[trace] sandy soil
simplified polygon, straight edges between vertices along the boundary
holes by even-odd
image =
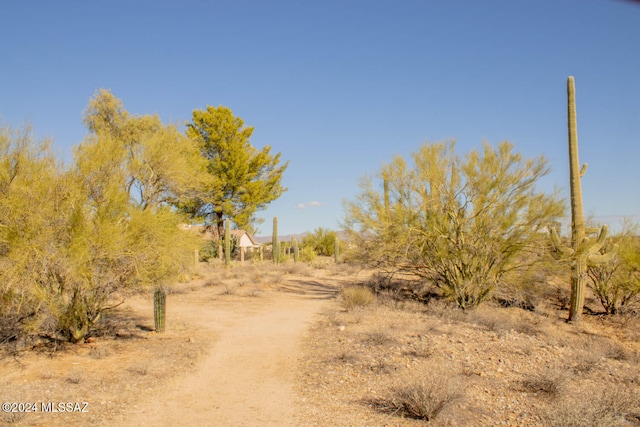
[[[54,352],[49,349],[0,350],[0,401],[5,402],[87,402],[87,413],[0,413],[0,426],[305,426],[423,426],[426,420],[413,418],[402,409],[398,385],[413,387],[424,407],[440,401],[446,406],[427,423],[436,426],[640,426],[640,319],[588,317],[580,328],[565,323],[566,312],[551,301],[541,303],[534,312],[488,304],[470,312],[459,311],[441,301],[425,304],[395,298],[390,290],[378,295],[376,303],[347,311],[337,292],[341,286],[360,281],[368,274],[339,265],[327,269],[296,265],[238,268],[231,272],[213,270],[199,280],[174,285],[167,301],[167,332],[158,335],[153,329],[151,293],[128,298],[127,304],[105,320],[105,328],[85,344],[63,346]]]
[[[188,314],[194,320],[198,320],[200,327],[217,337],[205,359],[201,361],[195,371],[167,386],[161,395],[142,403],[137,414],[128,420],[128,424],[134,426],[185,425],[256,426],[281,426],[296,425],[291,404],[295,397],[293,387],[294,371],[300,355],[299,340],[324,302],[313,295],[297,295],[286,292],[278,292],[269,296],[268,302],[245,309],[234,305],[224,308],[211,309],[205,306],[195,306],[186,300],[174,305],[174,310]]]
[[[295,378],[301,352],[302,339],[326,301],[333,299],[343,278],[318,278],[306,268],[303,275],[271,268],[262,269],[240,269],[230,275],[217,270],[197,281],[174,285],[167,304],[167,330],[163,335],[153,332],[153,308],[150,293],[131,297],[111,320],[115,324],[106,335],[93,338],[87,344],[67,345],[54,351],[23,349],[0,357],[0,401],[37,402],[40,411],[28,413],[0,413],[0,426],[67,426],[71,425],[192,426],[276,426],[299,425],[293,403],[296,399]],[[42,413],[40,402],[68,402],[87,402],[86,413]]]

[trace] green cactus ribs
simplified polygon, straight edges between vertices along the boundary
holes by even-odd
[[[162,287],[157,287],[154,293],[154,324],[156,332],[161,333],[165,331],[166,304],[166,290]]]
[[[298,241],[294,236],[292,239],[293,251],[293,255],[294,263],[297,263],[299,259],[299,250]]]
[[[278,238],[278,220],[277,216],[273,218],[273,222],[272,245],[272,256],[274,264],[278,264],[280,260],[280,248]]]
[[[555,258],[568,260],[571,265],[571,293],[569,321],[575,323],[580,323],[585,299],[587,265],[607,262],[612,258],[616,249],[616,245],[611,252],[603,254],[599,253],[605,244],[608,228],[605,224],[600,228],[586,228],[584,219],[581,180],[587,169],[587,164],[580,166],[578,154],[578,144],[574,77],[570,76],[567,81],[568,109],[568,132],[570,179],[571,225],[572,232],[570,246],[564,246],[554,227],[549,230]]]

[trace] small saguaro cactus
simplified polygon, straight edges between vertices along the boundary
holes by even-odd
[[[299,252],[298,241],[296,238],[292,238],[293,252],[293,258],[294,262],[298,262],[299,256]]]
[[[225,221],[225,232],[224,239],[225,251],[224,249],[225,255],[225,266],[230,269],[231,263],[231,243],[230,226],[230,222],[228,218]]]
[[[277,216],[274,216],[273,221],[272,245],[273,263],[278,265],[279,261],[279,256],[278,233],[278,220]]]
[[[616,247],[608,253],[604,254],[600,253],[607,236],[608,228],[605,224],[600,228],[586,228],[584,219],[581,184],[581,178],[586,173],[587,163],[579,167],[575,95],[575,87],[574,78],[570,76],[567,82],[568,106],[568,129],[570,178],[571,224],[571,247],[563,246],[555,228],[550,228],[551,240],[558,258],[567,258],[571,264],[571,292],[569,322],[580,323],[584,306],[587,272],[587,265],[607,262],[613,257]],[[598,235],[595,239],[588,235]]]
[[[154,323],[156,332],[161,333],[165,331],[166,304],[166,290],[162,287],[157,287],[154,293]]]
[[[336,237],[334,241],[334,259],[335,263],[338,263],[339,259],[339,240],[337,236]]]

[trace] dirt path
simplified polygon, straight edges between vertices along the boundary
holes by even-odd
[[[295,397],[293,385],[294,371],[299,355],[299,341],[328,296],[333,294],[333,289],[318,284],[302,282],[294,286],[289,286],[286,292],[271,292],[265,297],[255,299],[256,303],[248,304],[230,303],[223,305],[194,304],[193,298],[178,298],[171,302],[176,313],[181,313],[186,321],[196,323],[216,337],[206,358],[198,364],[196,370],[187,376],[176,378],[161,391],[139,405],[132,418],[126,421],[133,426],[174,426],[178,425],[241,426],[279,426],[296,425],[293,404]]]

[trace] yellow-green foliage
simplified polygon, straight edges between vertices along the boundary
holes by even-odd
[[[171,279],[192,263],[194,249],[199,243],[196,237],[184,232],[177,225],[185,220],[166,203],[197,187],[199,180],[187,178],[199,175],[198,162],[192,164],[194,150],[189,141],[151,116],[130,117],[117,99],[103,90],[91,102],[85,120],[91,133],[75,151],[75,163],[66,169],[62,166],[44,144],[35,144],[28,130],[19,132],[0,128],[0,265],[0,313],[4,326],[19,318],[24,320],[11,324],[18,333],[60,334],[75,342],[82,340],[89,332],[103,311],[118,302],[113,298],[125,289],[160,284]],[[176,167],[187,168],[179,172]]]
[[[301,261],[306,262],[310,262],[314,261],[317,257],[316,253],[312,247],[305,247],[299,251],[299,254]]]
[[[219,235],[223,234],[223,218],[228,217],[241,229],[248,229],[254,220],[255,213],[277,198],[286,190],[280,183],[282,175],[289,163],[280,164],[280,153],[272,155],[270,146],[265,146],[259,150],[250,144],[250,138],[253,132],[253,127],[246,127],[242,119],[234,116],[230,109],[222,106],[216,107],[209,106],[203,110],[193,110],[192,122],[187,125],[186,135],[199,147],[201,155],[207,163],[207,170],[210,180],[206,189],[190,198],[182,205],[185,210],[217,225]]]
[[[325,229],[320,227],[315,229],[313,233],[310,233],[304,236],[302,240],[302,247],[305,248],[310,247],[315,251],[317,255],[326,256],[334,256],[335,242],[338,240],[336,231]]]
[[[377,267],[416,274],[429,280],[462,308],[479,304],[500,284],[505,273],[519,266],[522,252],[535,248],[539,241],[538,234],[550,222],[558,219],[564,212],[563,202],[555,195],[535,192],[536,181],[548,173],[545,158],[526,159],[516,152],[512,144],[504,141],[495,147],[485,143],[482,150],[473,150],[462,158],[456,154],[454,142],[433,144],[426,143],[412,155],[413,166],[408,165],[404,158],[397,157],[380,171],[382,193],[370,178],[365,178],[361,184],[362,192],[355,200],[346,203],[345,228],[359,251],[361,260]]]
[[[344,287],[341,291],[342,305],[348,310],[358,307],[363,307],[372,304],[377,299],[370,289],[363,286],[350,286]]]
[[[617,253],[608,262],[588,265],[587,271],[588,279],[587,285],[600,301],[607,314],[615,314],[628,307],[637,300],[640,293],[640,238],[638,234],[640,226],[627,221],[619,234],[611,238],[609,244],[604,246],[600,251],[605,254],[613,244],[617,245]]]

